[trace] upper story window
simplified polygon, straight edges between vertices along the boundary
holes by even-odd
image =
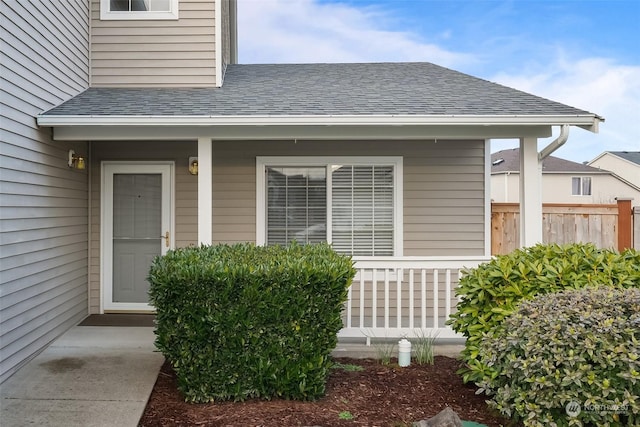
[[[101,0],[100,15],[100,20],[178,20],[178,6],[179,0]]]
[[[572,195],[577,196],[584,196],[591,195],[591,177],[572,177]]]
[[[350,157],[322,158],[308,157],[282,158],[257,157],[258,185],[257,194],[258,244],[286,244],[294,240],[300,243],[313,243],[327,241],[339,252],[356,256],[400,256],[402,252],[402,157]]]

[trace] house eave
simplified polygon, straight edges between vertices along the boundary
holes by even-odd
[[[68,126],[256,126],[398,126],[413,125],[428,126],[432,125],[481,126],[552,126],[565,124],[578,126],[596,133],[601,119],[594,115],[437,115],[273,115],[227,116],[202,115],[198,116],[127,116],[61,115],[39,115],[36,120],[39,126],[57,127]]]
[[[577,170],[571,171],[549,171],[542,169],[541,173],[545,175],[550,175],[554,174],[559,175],[579,175],[583,176],[592,175],[612,175],[612,173],[604,170],[600,171],[581,171]],[[501,171],[491,172],[491,175],[509,175],[514,174],[516,175],[520,173],[518,170],[511,170],[509,171]]]

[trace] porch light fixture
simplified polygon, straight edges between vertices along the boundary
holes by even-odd
[[[189,157],[188,168],[190,174],[193,175],[198,175],[198,157]]]
[[[85,168],[85,158],[80,156],[77,156],[74,150],[70,149],[68,153],[68,167],[80,170],[84,170]]]

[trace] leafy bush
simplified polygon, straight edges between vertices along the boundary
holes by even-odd
[[[586,425],[603,426],[640,425],[640,289],[590,288],[546,295],[524,303],[484,340],[480,347],[481,361],[494,368],[499,374],[485,377],[478,385],[493,397],[489,404],[504,415],[524,420],[525,426],[549,426]],[[573,402],[581,405],[579,413],[569,415],[566,406]]]
[[[461,299],[457,306],[457,311],[449,322],[453,329],[467,338],[462,355],[467,367],[461,371],[464,381],[478,381],[492,370],[479,361],[479,346],[483,335],[499,324],[518,307],[521,301],[531,299],[536,296],[561,291],[565,289],[577,289],[601,284],[624,288],[640,287],[640,252],[631,249],[621,253],[615,251],[596,248],[593,244],[551,245],[540,244],[529,248],[520,249],[506,255],[497,256],[491,261],[473,269],[465,270],[460,280],[456,293]]]
[[[277,397],[306,400],[318,398],[324,394],[326,378],[331,362],[329,355],[337,342],[337,333],[342,327],[341,312],[348,288],[355,273],[351,259],[336,253],[327,245],[258,247],[248,244],[237,244],[178,249],[154,260],[149,273],[150,301],[157,309],[156,345],[173,367],[177,375],[179,388],[188,402],[204,402],[218,400],[241,400],[253,397],[266,398]]]

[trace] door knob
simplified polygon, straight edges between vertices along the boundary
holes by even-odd
[[[168,230],[167,232],[166,230],[165,235],[159,237],[166,239],[165,240],[165,246],[168,247],[170,246],[170,235]]]

